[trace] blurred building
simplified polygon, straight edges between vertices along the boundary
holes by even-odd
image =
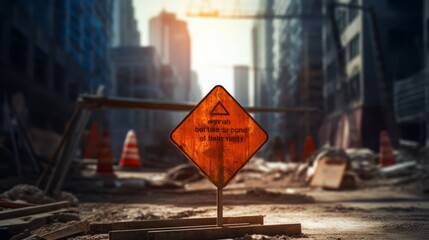
[[[118,47],[112,49],[113,71],[115,82],[113,96],[120,97],[143,99],[156,100],[164,99],[164,95],[160,86],[160,64],[157,58],[155,49],[152,47]],[[133,128],[136,132],[141,153],[143,153],[145,146],[157,145],[157,133],[164,131],[168,131],[165,126],[169,126],[168,118],[162,117],[163,112],[150,110],[114,110],[112,115],[111,124],[112,147],[116,156],[120,155],[123,141],[128,130]]]
[[[426,1],[424,1],[423,27],[424,43],[423,41],[425,60],[425,64],[424,69],[425,67],[426,72],[429,72],[429,3]],[[425,104],[425,118],[426,124],[426,141],[425,145],[429,147],[429,76],[427,75],[425,76],[426,80],[425,93],[426,91],[425,97],[426,95]]]
[[[234,97],[239,103],[242,107],[249,106],[249,67],[247,66],[234,66]]]
[[[189,101],[197,103],[198,102],[202,100],[202,96],[201,87],[199,83],[197,71],[192,71],[191,74],[191,81],[190,96]]]
[[[0,84],[1,94],[9,96],[18,92],[22,93],[27,102],[28,114],[27,123],[35,127],[62,132],[66,122],[69,118],[75,101],[79,93],[86,92],[92,92],[101,84],[109,86],[110,69],[108,52],[110,43],[111,11],[111,1],[53,0],[34,1],[28,0],[7,1],[0,0]],[[1,97],[1,102],[5,99]]]
[[[113,8],[112,37],[112,47],[125,46],[140,46],[140,34],[138,30],[137,21],[134,15],[134,8],[131,0],[113,0]]]
[[[399,81],[395,81],[394,92],[394,100],[396,113],[396,117],[399,123],[402,139],[415,141],[422,145],[429,145],[429,2],[423,0],[423,7],[422,26],[421,30],[423,39],[421,46],[424,64],[423,69],[409,77],[402,79]]]
[[[426,69],[414,74],[408,78],[402,79],[399,81],[395,82],[394,91],[394,102],[396,113],[395,117],[400,125],[401,139],[415,141],[422,145],[426,144],[427,133],[426,129],[427,119],[427,111],[429,79],[429,71]]]
[[[322,20],[315,18],[293,18],[289,19],[283,19],[276,25],[274,35],[278,37],[274,55],[276,69],[276,89],[275,100],[278,107],[322,107],[323,103],[323,96],[322,92],[323,82],[321,41],[322,37],[321,28]],[[304,143],[306,136],[310,135],[316,138],[318,134],[319,127],[323,119],[320,113],[287,113],[277,114],[276,122],[278,131],[284,137],[287,142],[294,142],[299,150]],[[276,1],[274,5],[274,10],[277,15],[311,15],[320,16],[322,8],[322,3],[318,0],[309,0],[307,1],[295,0],[289,1]]]
[[[161,83],[160,84],[164,94],[165,100],[172,101],[174,96],[174,89],[177,72],[175,70],[171,65],[167,64],[161,64],[160,75],[160,79]]]
[[[253,65],[251,70],[254,86],[254,105],[260,107],[274,107],[275,103],[274,102],[275,88],[274,65],[273,53],[274,41],[273,36],[274,32],[273,19],[259,19],[254,22],[252,30],[252,63]],[[258,122],[269,134],[273,134],[275,130],[274,118],[274,114],[256,113],[255,118]],[[259,12],[269,15],[274,14],[274,0],[269,0],[265,1],[260,1]]]
[[[422,6],[423,12],[422,32],[423,34],[423,44],[422,44],[424,48],[424,57],[425,63],[424,68],[427,69],[429,68],[429,2],[425,1],[423,1],[423,8]]]
[[[382,101],[386,93],[392,94],[393,82],[409,76],[419,70],[422,65],[421,31],[422,27],[422,1],[414,1],[410,2],[386,0],[375,1],[365,0],[345,0],[340,2],[367,6],[371,6],[375,11],[381,43],[381,60],[386,65],[388,82],[384,92],[380,85],[381,80],[377,71],[380,62],[373,56],[376,50],[373,40],[374,32],[370,20],[362,10],[336,7],[335,15],[342,45],[346,79],[340,80],[340,71],[334,42],[332,29],[329,21],[325,21],[323,28],[323,66],[325,81],[324,90],[326,118],[322,128],[320,141],[342,148],[363,146],[377,151],[379,146],[379,132],[388,128],[386,123],[387,113]],[[325,12],[327,7],[333,1],[324,0]]]
[[[173,81],[176,77],[176,73],[172,67],[167,64],[161,64],[157,51],[154,47],[140,47],[140,35],[134,13],[134,9],[131,0],[114,0],[113,11],[113,35],[112,40],[113,80],[112,95],[119,97],[142,99],[158,101],[168,100],[172,100],[173,94]],[[110,126],[112,138],[112,145],[114,154],[119,158],[126,133],[130,128],[136,131],[140,152],[142,156],[149,152],[146,150],[160,144],[160,139],[167,138],[169,133],[172,128],[171,117],[172,113],[164,111],[142,110],[111,110],[111,119]]]
[[[167,64],[172,67],[176,77],[174,86],[173,99],[177,101],[189,101],[191,84],[191,50],[190,37],[186,22],[177,19],[175,14],[162,11],[159,15],[150,19],[149,26],[149,33],[150,45],[155,47],[162,64]]]

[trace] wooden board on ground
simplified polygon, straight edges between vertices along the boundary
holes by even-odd
[[[26,229],[30,230],[30,231],[41,227],[45,225],[53,222],[56,215],[62,213],[71,211],[67,209],[61,209],[59,210],[53,211],[36,214],[29,215],[16,218],[8,219],[4,220],[0,220],[0,239],[9,239],[10,237],[23,231]]]
[[[343,159],[337,158],[331,158],[326,157],[319,160],[317,165],[316,170],[312,179],[310,186],[315,187],[324,187],[334,189],[338,189],[341,185],[342,180],[346,169],[346,163]]]
[[[0,214],[0,220],[15,218],[16,218],[29,215],[41,213],[52,211],[64,208],[66,208],[70,205],[68,201],[62,201],[60,202],[59,202],[44,204],[32,206],[9,210],[1,211]]]
[[[198,225],[196,226],[186,226],[176,227],[156,228],[138,229],[126,230],[122,230],[110,231],[109,234],[109,239],[112,240],[125,240],[123,239],[132,240],[147,240],[148,238],[148,232],[151,231],[175,230],[183,230],[183,231],[202,228],[215,228],[218,226],[214,225]],[[244,226],[249,226],[252,224],[246,223],[237,223],[233,224],[226,224],[222,225],[225,227]]]
[[[25,207],[34,206],[35,204],[26,203],[22,202],[11,201],[6,199],[0,199],[0,207],[7,208],[13,208],[11,209],[21,208]]]
[[[179,230],[172,230],[150,231],[148,233],[147,239],[156,240],[166,240],[173,239],[178,240],[197,239],[201,240],[220,239],[235,238],[242,237],[246,235],[258,234],[271,236],[282,235],[298,235],[302,234],[301,228],[301,224],[279,224],[277,225],[256,225],[246,226],[216,227],[202,228]]]
[[[107,233],[113,230],[122,230],[139,229],[156,228],[177,227],[184,226],[207,225],[212,225],[216,224],[216,218],[190,218],[188,219],[176,219],[156,220],[134,221],[123,222],[103,223],[94,223],[90,224],[90,234],[96,234]],[[259,215],[255,216],[250,216],[228,217],[224,217],[223,220],[224,224],[234,224],[241,223],[258,224],[262,225],[264,221],[264,217]]]
[[[78,222],[68,226],[59,229],[40,236],[42,239],[51,240],[63,239],[64,238],[74,236],[82,233],[86,233],[89,229],[89,225],[88,221],[81,221],[83,222]]]

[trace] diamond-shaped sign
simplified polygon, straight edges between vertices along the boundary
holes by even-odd
[[[199,103],[171,133],[170,138],[175,144],[214,185],[221,188],[225,187],[235,175],[249,160],[268,139],[268,135],[262,128],[222,86],[215,86]]]

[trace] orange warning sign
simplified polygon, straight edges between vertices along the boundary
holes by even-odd
[[[268,139],[268,135],[262,128],[223,87],[218,85],[214,87],[171,133],[170,138],[175,144],[214,185],[222,188],[226,186],[229,182],[257,151]]]

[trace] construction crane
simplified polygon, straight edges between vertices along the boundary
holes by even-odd
[[[210,18],[227,19],[280,19],[294,19],[298,18],[303,19],[312,19],[319,20],[325,16],[322,14],[278,14],[256,13],[243,13],[240,9],[240,0],[234,0],[234,7],[230,14],[225,14],[226,10],[220,11],[212,6],[210,0],[202,0],[198,6],[193,0],[190,0],[187,11],[186,16],[189,17]]]
[[[346,87],[347,82],[346,65],[344,57],[344,47],[342,46],[340,33],[335,16],[335,9],[340,8],[349,8],[359,10],[369,15],[370,25],[372,32],[372,43],[374,58],[377,64],[377,72],[380,89],[382,93],[383,107],[385,113],[387,125],[393,144],[397,146],[399,141],[399,131],[395,119],[392,94],[388,87],[388,81],[385,63],[382,57],[380,35],[376,15],[372,7],[368,6],[363,6],[355,4],[345,4],[332,2],[329,4],[327,14],[277,14],[257,13],[249,14],[240,12],[240,0],[235,0],[234,9],[233,14],[225,14],[214,8],[209,0],[203,0],[198,8],[191,0],[188,6],[187,17],[193,17],[223,19],[255,19],[276,20],[292,19],[321,20],[329,20],[331,24],[337,54],[336,56],[339,66],[339,77],[341,82],[342,92],[345,94],[342,109],[349,116],[350,110],[347,105],[350,101],[351,97]],[[357,129],[354,117],[349,117],[352,146],[361,146],[358,136]]]

